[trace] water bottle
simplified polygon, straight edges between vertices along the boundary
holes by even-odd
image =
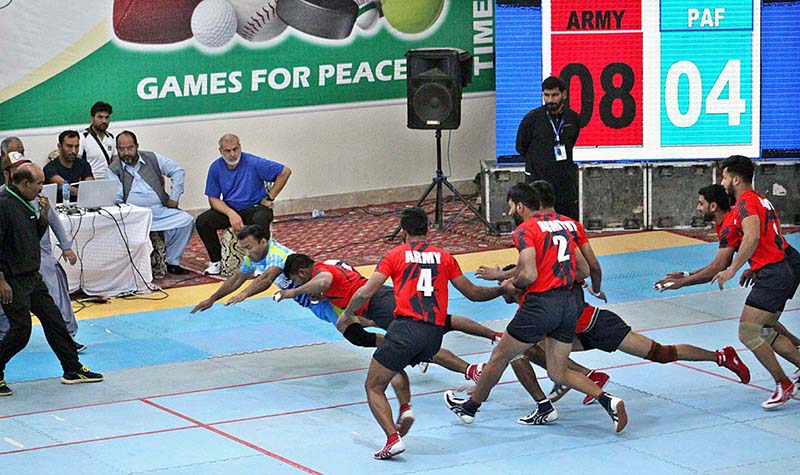
[[[64,181],[62,187],[62,203],[66,205],[67,204],[69,203],[70,199],[70,189],[69,182],[65,180]]]
[[[318,218],[323,217],[325,213],[324,212],[323,210],[315,209],[313,209],[311,214],[312,218]]]

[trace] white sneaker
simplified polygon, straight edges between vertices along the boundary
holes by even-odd
[[[210,262],[206,269],[202,272],[206,275],[219,275],[221,272],[221,263],[222,262],[219,261],[215,262]]]
[[[538,405],[531,413],[530,412],[527,416],[517,419],[517,423],[524,425],[542,425],[554,422],[558,419],[558,413],[554,406],[550,405],[549,409],[541,412],[540,413]]]

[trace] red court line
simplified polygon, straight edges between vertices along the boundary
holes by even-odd
[[[672,364],[706,374],[731,381],[740,384],[742,383],[739,380],[723,375],[712,372],[699,368],[677,361]],[[751,387],[771,393],[775,390],[750,383],[745,385]],[[791,397],[793,398],[791,399],[800,400],[800,395]],[[744,351],[742,350],[737,350],[738,351]]]
[[[323,475],[323,474],[305,466],[244,440],[234,436],[217,428],[211,427],[197,420],[183,414],[160,405],[146,399],[139,399],[143,402],[151,406],[187,421],[209,431],[252,449],[301,471],[314,475]]]

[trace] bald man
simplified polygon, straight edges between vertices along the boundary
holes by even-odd
[[[288,181],[291,171],[287,166],[243,151],[238,137],[233,134],[225,134],[218,140],[220,156],[209,167],[205,192],[211,208],[198,216],[196,220],[196,227],[209,256],[209,264],[204,273],[217,276],[221,271],[221,246],[217,231],[231,227],[236,234],[246,225],[259,224],[269,230],[273,217],[273,206],[275,200]]]

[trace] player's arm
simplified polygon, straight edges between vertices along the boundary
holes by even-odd
[[[515,266],[507,270],[502,270],[497,264],[493,267],[485,266],[480,266],[475,273],[476,277],[484,280],[501,281],[514,277],[516,275]]]
[[[488,301],[502,295],[503,289],[499,286],[490,287],[480,286],[473,283],[462,274],[451,280],[452,283],[457,290],[471,301]]]
[[[329,289],[333,281],[333,275],[329,272],[324,271],[320,272],[307,282],[299,287],[283,290],[281,292],[283,298],[293,298],[299,295],[305,294],[318,295]]]
[[[366,284],[357,290],[353,295],[349,303],[337,321],[336,326],[339,331],[343,333],[350,323],[359,322],[355,316],[355,312],[365,304],[380,288],[388,278],[388,276],[376,271],[369,278]]]
[[[591,280],[591,293],[596,296],[601,293],[602,275],[602,269],[598,259],[597,258],[590,243],[588,242],[580,246],[580,250],[589,268],[588,273]]]
[[[576,247],[574,251],[576,258],[576,270],[575,275],[576,279],[584,279],[590,276],[590,267],[587,261],[580,248]]]
[[[538,271],[536,265],[536,249],[532,246],[520,251],[518,259],[516,276],[506,281],[510,285],[519,290],[525,290],[535,281],[538,276]]]
[[[209,308],[218,300],[239,288],[251,275],[238,271],[223,282],[223,284],[210,296],[196,305],[190,312],[193,314],[199,311],[203,311]]]
[[[742,239],[737,254],[730,266],[714,275],[711,282],[717,282],[722,290],[724,282],[732,278],[741,267],[750,260],[758,244],[760,237],[759,238],[760,221],[759,216],[755,214],[750,215],[741,220],[742,228]]]
[[[718,249],[712,261],[702,268],[692,272],[687,277],[680,273],[673,273],[655,283],[656,290],[661,290],[676,289],[683,287],[700,284],[709,282],[718,273],[724,270],[731,264],[735,250],[732,246]]]
[[[267,290],[278,276],[282,273],[282,268],[277,266],[271,266],[258,276],[243,290],[238,294],[230,298],[225,304],[228,305],[239,303],[247,298]]]

